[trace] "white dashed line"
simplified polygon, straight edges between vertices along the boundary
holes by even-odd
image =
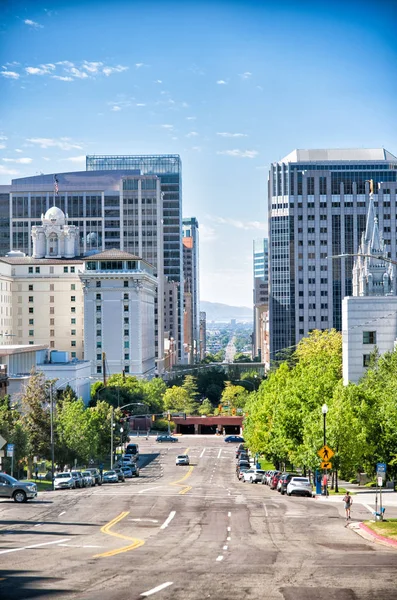
[[[206,448],[204,448],[201,453],[199,458],[202,458],[206,450]]]
[[[171,511],[165,522],[160,526],[160,529],[165,529],[169,524],[175,516],[176,512],[177,511]]]
[[[229,532],[231,531],[231,527],[229,525],[227,528],[228,533]]]
[[[37,527],[43,525],[43,523],[38,523],[33,526]]]
[[[222,449],[222,447],[219,451],[217,458],[220,458],[221,457]]]
[[[130,519],[128,519],[128,521],[135,522],[145,522],[158,523],[158,520],[154,519],[135,518],[134,518]]]
[[[230,541],[231,539],[231,538],[229,535],[226,539],[226,541]]]
[[[264,509],[265,513],[265,516],[268,517],[268,513],[267,508],[265,504],[263,504]]]
[[[221,555],[219,555],[216,559],[216,561],[220,562],[221,561],[222,561],[224,557]]]
[[[59,516],[59,517],[66,513],[66,511],[64,511],[60,513]]]
[[[140,596],[145,597],[147,597],[160,591],[169,586],[173,584],[173,582],[166,582],[146,592],[140,594]]]
[[[227,550],[228,548],[228,547],[226,544],[224,547],[223,545],[223,550]]]
[[[0,554],[4,554],[14,552],[30,549],[32,549],[39,548],[44,546],[57,544],[59,545],[60,543],[69,541],[70,538],[66,538],[60,540],[31,545],[18,548],[16,548],[5,550],[0,551]]]
[[[228,512],[228,517],[231,517],[231,512]]]

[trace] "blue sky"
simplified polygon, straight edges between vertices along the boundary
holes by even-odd
[[[84,169],[84,154],[121,154],[180,153],[183,163],[183,216],[196,216],[200,223],[201,299],[250,306],[252,302],[252,239],[267,236],[267,171],[269,163],[280,159],[295,148],[350,147],[385,147],[396,154],[397,44],[395,30],[397,7],[395,1],[362,2],[225,2],[77,1],[2,1],[2,23],[0,27],[0,183],[9,183],[11,178],[43,172],[58,172]]]

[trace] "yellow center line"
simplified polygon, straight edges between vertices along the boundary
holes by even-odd
[[[100,554],[94,555],[94,558],[104,557],[108,557],[112,556],[132,550],[141,546],[145,543],[143,540],[136,538],[132,538],[123,534],[117,533],[111,530],[111,528],[123,519],[129,514],[129,510],[121,513],[101,528],[101,532],[120,539],[127,540],[133,542],[132,544]]]
[[[190,466],[188,470],[182,478],[174,482],[171,482],[170,485],[178,486],[183,488],[178,493],[182,495],[188,492],[193,487],[186,485],[181,485],[183,481],[185,481],[191,474],[194,468],[194,466]]]

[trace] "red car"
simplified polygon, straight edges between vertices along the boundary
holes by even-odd
[[[280,478],[281,478],[282,474],[281,472],[276,472],[271,479],[269,488],[270,487],[271,490],[277,489],[277,485]]]

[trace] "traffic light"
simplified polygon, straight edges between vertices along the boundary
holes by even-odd
[[[151,418],[152,422],[155,422],[156,418],[155,414],[152,414]]]
[[[167,416],[168,421],[171,421],[171,415],[169,412]]]
[[[218,407],[219,412],[222,412],[222,404],[219,404]]]
[[[236,408],[232,408],[232,414],[233,416],[236,415]]]

